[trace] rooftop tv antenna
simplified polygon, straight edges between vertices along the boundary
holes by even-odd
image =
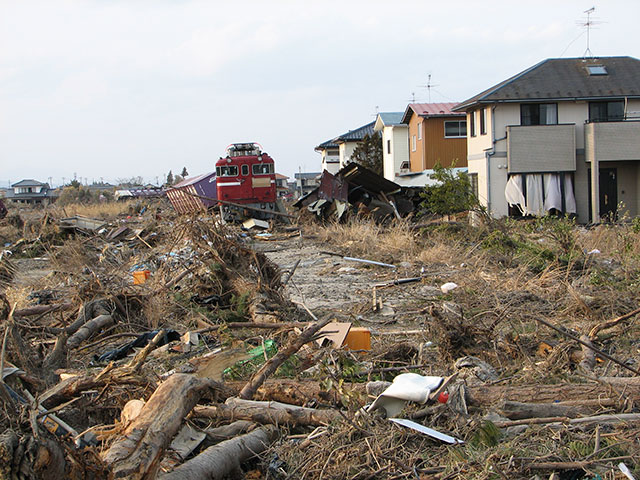
[[[418,87],[427,88],[428,92],[428,102],[431,103],[431,89],[434,87],[440,86],[439,85],[431,83],[431,74],[428,74],[428,81],[426,85],[422,85]]]
[[[411,99],[409,100],[411,103],[415,103],[416,101],[415,92],[411,92]]]
[[[592,27],[601,23],[603,23],[591,17],[595,10],[595,7],[591,7],[590,9],[583,11],[587,16],[586,20],[577,23],[586,29],[587,36],[586,37],[586,49],[584,53],[583,58],[593,58],[593,55],[590,49],[590,31]]]

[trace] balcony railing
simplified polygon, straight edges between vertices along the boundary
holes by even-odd
[[[640,160],[640,121],[636,120],[634,121],[629,120],[625,121],[585,123],[585,156],[587,161],[592,161],[595,157],[599,161],[619,161]]]
[[[507,146],[508,168],[509,173],[525,173],[571,171],[575,171],[576,167],[575,124],[559,124],[557,125],[516,126],[507,126]]]

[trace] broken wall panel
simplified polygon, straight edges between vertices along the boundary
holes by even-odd
[[[168,198],[176,211],[181,214],[193,213],[200,211],[205,211],[215,205],[217,197],[215,172],[211,172],[187,179],[173,186],[167,193]]]

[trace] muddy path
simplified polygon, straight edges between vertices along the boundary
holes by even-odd
[[[373,286],[402,278],[420,277],[424,266],[417,263],[404,262],[393,268],[368,265],[325,253],[337,249],[311,238],[293,238],[266,242],[257,240],[251,242],[251,247],[266,254],[282,270],[285,277],[299,259],[300,262],[284,291],[293,301],[304,305],[316,315],[331,314],[341,321],[349,321],[378,330],[405,328],[417,328],[424,324],[425,317],[423,309],[426,303],[443,295],[436,283],[425,278],[419,282],[385,288],[376,290],[376,298],[381,300],[382,308],[374,311]]]

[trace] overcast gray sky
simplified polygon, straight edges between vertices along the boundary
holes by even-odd
[[[427,0],[312,1],[86,0],[0,0],[0,187],[29,177],[58,184],[75,176],[97,181],[140,176],[152,183],[186,167],[191,175],[210,171],[229,143],[257,140],[275,159],[278,172],[292,176],[295,171],[320,171],[320,158],[313,146],[373,120],[375,111],[404,111],[414,91],[417,102],[428,102],[427,75],[432,74],[431,102],[460,101],[546,58],[583,56],[586,48],[586,33],[577,23],[587,16],[582,12],[595,5],[595,18],[601,22],[591,32],[591,52],[597,56],[624,55],[640,57],[639,2],[635,0],[571,1],[435,1]]]

